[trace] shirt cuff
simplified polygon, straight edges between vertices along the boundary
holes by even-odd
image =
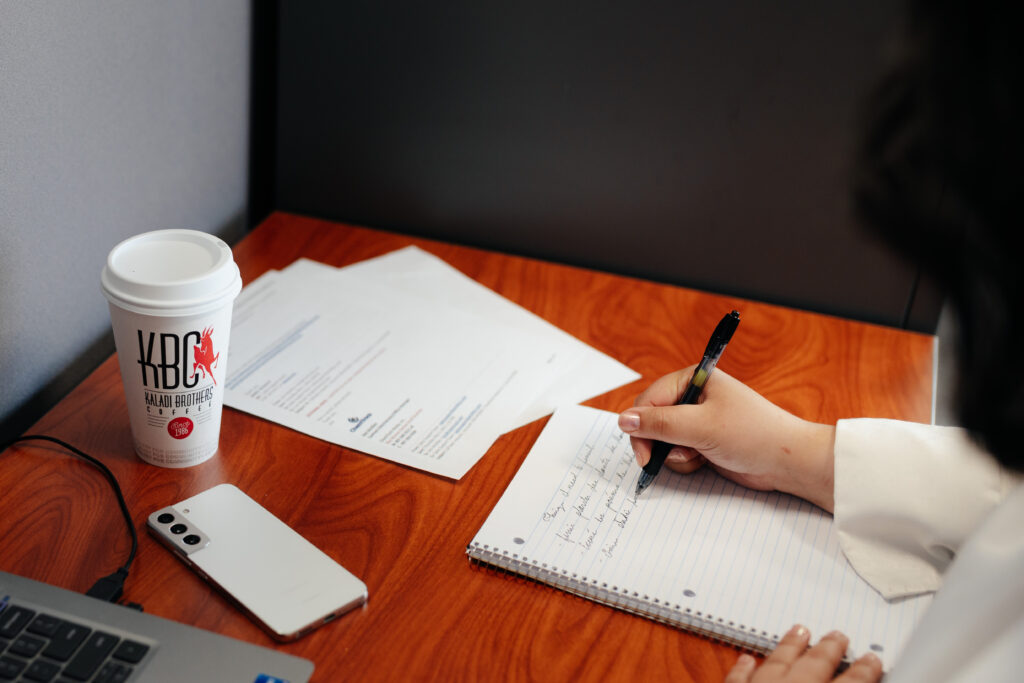
[[[1014,486],[1016,479],[1003,470],[998,463],[971,441],[963,429],[890,420],[865,418],[837,421],[835,448],[835,523],[841,549],[859,575],[887,599],[935,591],[941,583],[943,573],[965,539]]]

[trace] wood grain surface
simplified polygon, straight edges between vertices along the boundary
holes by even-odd
[[[116,358],[111,357],[29,431],[63,438],[106,463],[120,480],[141,541],[124,598],[143,604],[147,612],[308,658],[316,663],[315,681],[358,680],[634,680],[719,681],[738,656],[737,650],[522,579],[471,565],[464,552],[542,429],[546,417],[503,436],[461,481],[452,481],[321,441],[231,409],[225,409],[219,453],[207,463],[181,471],[145,465],[134,455]],[[731,308],[741,310],[743,323],[719,366],[786,409],[808,419],[826,422],[855,415],[930,421],[933,337],[602,273],[277,212],[233,249],[246,283],[303,255],[338,267],[414,244],[644,375],[637,382],[588,401],[588,405],[619,412],[653,379],[698,360],[712,326]],[[369,604],[291,644],[277,645],[145,532],[145,518],[152,511],[224,482],[234,483],[363,580],[369,588]],[[0,569],[81,592],[122,563],[130,547],[126,530],[107,483],[93,467],[45,444],[23,444],[0,453]]]

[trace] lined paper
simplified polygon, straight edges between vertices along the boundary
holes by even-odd
[[[556,412],[468,550],[471,556],[622,608],[762,650],[769,650],[794,623],[807,625],[815,639],[836,628],[849,635],[851,658],[873,650],[888,669],[932,597],[924,595],[888,602],[857,575],[840,551],[831,515],[803,500],[784,494],[752,491],[725,480],[708,467],[686,477],[664,470],[638,500],[634,495],[639,472],[626,436],[617,428],[617,414],[572,405]]]

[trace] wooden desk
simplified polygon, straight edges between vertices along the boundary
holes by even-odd
[[[61,437],[107,463],[121,482],[140,537],[138,555],[126,585],[125,598],[143,604],[147,612],[262,645],[275,646],[269,638],[144,531],[147,513],[222,482],[233,482],[366,582],[370,597],[367,606],[295,642],[276,647],[316,662],[315,680],[720,680],[739,654],[734,649],[524,580],[471,566],[463,552],[519,466],[546,420],[537,421],[502,437],[461,481],[455,482],[335,446],[231,409],[225,409],[219,454],[205,464],[181,471],[142,464],[133,453],[124,398],[115,357],[111,357],[29,431]],[[805,418],[827,422],[850,416],[877,416],[928,422],[931,410],[933,339],[926,336],[590,271],[279,213],[272,216],[234,249],[245,282],[304,255],[339,267],[414,243],[644,375],[640,381],[589,401],[588,405],[620,412],[651,380],[698,359],[710,329],[731,307],[742,310],[743,323],[720,366],[781,406]],[[130,544],[109,486],[95,469],[46,445],[18,445],[1,454],[0,569],[82,592],[123,562]]]

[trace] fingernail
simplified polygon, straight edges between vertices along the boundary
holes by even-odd
[[[680,464],[688,462],[694,457],[692,451],[679,447],[675,447],[670,450],[666,457],[666,462],[672,462],[670,463]]]
[[[804,626],[797,624],[792,627],[787,635],[803,638],[807,637],[809,634],[808,630]]]
[[[862,661],[876,668],[881,669],[882,667],[882,663],[879,657],[878,657],[873,653],[870,652],[865,654],[861,657]]]
[[[824,638],[834,639],[846,643],[849,641],[845,634],[837,630],[835,630],[828,633]]]
[[[619,415],[618,421],[618,425],[621,430],[626,433],[630,433],[639,429],[640,425],[640,414],[633,410],[628,410]]]

